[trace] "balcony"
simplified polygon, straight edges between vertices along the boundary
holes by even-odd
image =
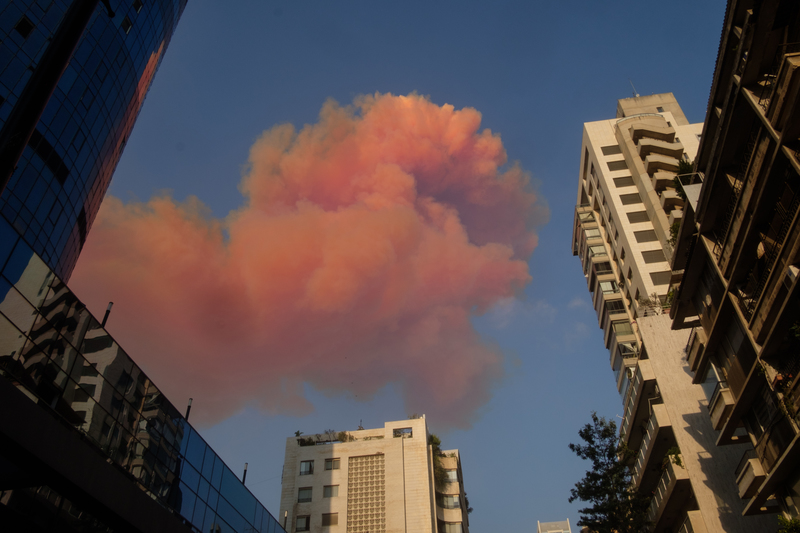
[[[669,459],[654,492],[646,517],[651,524],[653,533],[659,533],[665,531],[672,531],[675,526],[680,523],[679,519],[683,514],[683,510],[692,496],[691,484],[685,467],[677,466],[674,459]],[[677,458],[683,463],[683,457],[678,454]]]
[[[651,122],[641,122],[631,125],[630,132],[634,143],[638,143],[642,139],[646,138],[659,140],[671,143],[674,142],[675,132],[673,128],[666,126],[666,122],[662,120],[661,125]]]
[[[707,339],[704,330],[701,328],[693,328],[693,329],[686,347],[685,352],[687,356],[687,361],[692,372],[696,372],[698,365],[703,353]]]
[[[674,445],[674,436],[671,422],[666,407],[662,404],[651,405],[651,413],[633,468],[632,482],[635,486],[641,487],[651,457],[659,458],[664,456],[671,445]]]
[[[687,516],[678,531],[678,533],[708,533],[700,510],[696,510],[687,512]]]
[[[668,187],[674,186],[674,182],[675,174],[668,172],[663,171],[659,171],[654,173],[653,177],[651,179],[651,183],[654,189],[658,192],[660,192],[664,190]]]
[[[718,382],[710,400],[708,406],[712,424],[715,430],[721,430],[727,421],[734,406],[735,402],[735,398],[726,381],[723,380]]]
[[[678,160],[674,158],[658,154],[649,154],[644,160],[644,165],[648,174],[652,175],[658,171],[666,171],[676,173],[678,172]]]
[[[677,159],[681,158],[684,150],[683,145],[679,142],[669,142],[653,139],[643,138],[638,144],[638,148],[639,154],[642,159],[646,158],[649,154],[658,154]]]
[[[751,448],[744,453],[735,471],[736,481],[739,491],[740,498],[745,499],[751,498],[757,493],[758,489],[766,478],[766,474],[763,469],[761,462],[757,457],[756,451]]]
[[[684,205],[684,201],[677,193],[674,189],[666,189],[661,193],[660,197],[660,201],[661,205],[665,212],[669,212],[673,209],[678,208],[682,209]]]
[[[638,360],[636,371],[629,387],[625,403],[625,413],[621,425],[620,433],[623,439],[630,448],[635,450],[639,448],[643,435],[638,431],[634,431],[633,428],[641,427],[650,416],[647,400],[656,396],[656,379],[648,360]]]

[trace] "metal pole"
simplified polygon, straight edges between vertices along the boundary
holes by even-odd
[[[26,85],[0,133],[0,195],[4,191],[35,128],[60,79],[69,63],[78,44],[100,0],[74,0],[66,11],[60,24]],[[107,0],[103,0],[110,17],[115,16]]]
[[[111,311],[113,304],[113,302],[109,302],[109,303],[105,312],[101,325],[101,327],[105,327]]]
[[[189,398],[187,407],[185,415],[184,419],[185,418],[188,422],[190,412],[191,410],[193,398]]]

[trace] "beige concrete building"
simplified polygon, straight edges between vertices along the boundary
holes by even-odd
[[[541,522],[537,521],[537,533],[571,533],[571,529],[570,527],[569,520],[564,521],[548,522]]]
[[[469,533],[468,504],[463,487],[459,450],[440,450],[429,442],[430,436],[424,415],[419,418],[385,423],[383,428],[293,437],[287,438],[279,519],[287,532],[398,533],[414,532],[449,533]]]
[[[619,100],[616,119],[584,124],[581,169],[573,235],[573,253],[581,258],[586,280],[610,356],[616,386],[622,398],[624,416],[620,424],[621,438],[635,453],[631,466],[634,485],[644,494],[653,494],[647,516],[654,532],[707,533],[774,531],[777,525],[773,517],[741,517],[744,507],[731,474],[738,464],[742,453],[740,449],[720,450],[715,446],[714,426],[708,414],[708,399],[702,386],[694,383],[684,354],[690,332],[672,331],[668,312],[682,273],[673,273],[670,262],[686,204],[696,192],[683,184],[695,179],[690,164],[698,147],[702,124],[689,124],[671,93]]]

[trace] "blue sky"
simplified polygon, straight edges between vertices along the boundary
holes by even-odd
[[[144,200],[167,188],[179,200],[195,194],[220,218],[243,203],[237,187],[250,147],[263,131],[286,121],[298,127],[316,122],[321,106],[329,97],[345,105],[362,93],[426,94],[433,103],[475,108],[483,114],[482,126],[500,134],[509,157],[528,171],[551,209],[550,222],[539,229],[539,244],[529,262],[532,281],[521,298],[473,321],[483,338],[500,346],[505,353],[507,375],[470,430],[440,431],[434,418],[427,421],[446,447],[461,449],[466,489],[475,512],[470,517],[472,531],[531,530],[535,521],[578,520],[579,504],[568,504],[569,490],[587,467],[566,448],[593,411],[613,419],[622,410],[578,260],[570,252],[582,123],[614,117],[617,99],[632,96],[631,80],[641,95],[673,91],[691,123],[704,120],[725,7],[724,1],[625,2],[354,2],[238,0],[190,0],[161,66],[108,192],[124,200]],[[389,385],[367,403],[346,394],[330,398],[305,387],[315,412],[302,418],[247,409],[201,432],[235,472],[249,462],[248,486],[273,513],[277,513],[285,439],[297,430],[309,433],[377,426],[408,415],[397,391]]]

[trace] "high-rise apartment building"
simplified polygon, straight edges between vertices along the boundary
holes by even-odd
[[[740,1],[729,0],[707,113],[692,184],[686,187],[689,199],[671,267],[683,277],[672,306],[673,328],[691,332],[687,349],[689,374],[706,392],[718,450],[736,449],[741,459],[725,474],[736,483],[745,515],[782,511],[788,517],[800,518],[800,343],[800,316],[798,276],[800,265],[800,39],[800,3],[789,0]]]
[[[188,422],[64,284],[72,270],[147,91],[183,9],[186,0],[112,0],[98,4],[47,105],[0,200],[0,530],[12,532],[214,532],[279,532],[280,526]],[[93,4],[79,0],[24,0],[4,3],[0,10],[0,134],[27,100],[30,90],[48,95],[50,91],[30,83],[53,41],[57,43],[75,9]]]
[[[694,192],[682,186],[693,178],[690,163],[697,149],[703,124],[689,124],[671,93],[619,100],[616,119],[588,123],[584,126],[577,207],[574,221],[573,253],[580,258],[610,358],[614,381],[622,399],[623,415],[620,425],[621,438],[635,454],[631,467],[635,485],[642,494],[652,494],[647,516],[654,532],[744,532],[774,529],[774,517],[741,518],[742,504],[727,469],[734,469],[741,455],[741,450],[720,450],[714,445],[713,426],[707,414],[707,400],[703,388],[693,383],[683,358],[689,332],[672,332],[666,311],[671,305],[681,273],[673,273],[670,262],[686,204]]]
[[[113,19],[101,1],[96,9],[36,127],[17,167],[0,199],[0,213],[59,278],[68,281],[151,83],[187,0],[112,0]],[[50,43],[60,28],[66,13],[76,0],[15,0],[0,8],[0,127],[4,127]]]
[[[469,533],[468,506],[464,490],[459,450],[440,450],[430,443],[425,415],[420,418],[385,423],[383,428],[287,438],[279,519],[288,532],[340,531],[350,533],[399,533],[408,531],[437,533]]]

